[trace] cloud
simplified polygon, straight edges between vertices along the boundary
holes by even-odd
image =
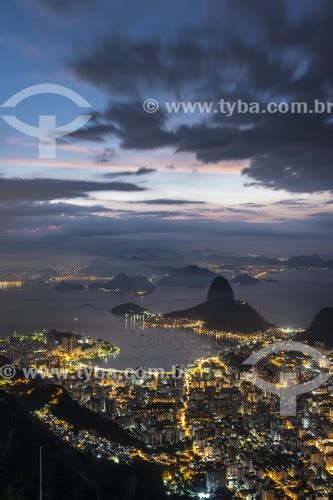
[[[73,139],[78,140],[96,142],[105,142],[105,137],[110,134],[114,134],[118,132],[116,127],[110,122],[104,123],[95,123],[86,127],[87,128],[81,128],[67,135],[63,141],[68,142]]]
[[[148,205],[184,205],[203,204],[207,202],[201,201],[195,201],[179,199],[153,199],[149,200],[146,200],[136,201],[132,203],[142,203]]]
[[[163,45],[157,40],[135,40],[119,38],[112,34],[100,42],[89,52],[78,59],[72,62],[72,67],[77,75],[85,80],[102,86],[112,92],[130,95],[137,92],[140,87],[147,84],[165,88],[174,87],[179,83],[196,78],[202,80],[205,65],[202,64],[205,51],[199,44],[184,42],[167,44]]]
[[[115,153],[115,152],[114,148],[106,147],[103,152],[98,154],[96,157],[97,162],[102,163],[107,163],[114,157]]]
[[[89,192],[100,191],[139,192],[146,189],[131,183],[115,182],[102,182],[70,180],[40,178],[34,179],[8,178],[0,177],[0,202],[21,201],[44,201],[49,200],[87,197]]]
[[[249,203],[244,203],[240,204],[241,207],[254,208],[260,208],[269,206],[266,204],[260,204],[248,202]]]
[[[146,150],[159,148],[172,145],[177,141],[175,132],[167,129],[167,113],[161,109],[152,114],[146,113],[143,108],[142,102],[136,101],[130,102],[123,102],[111,105],[106,111],[105,116],[111,121],[116,124],[117,134],[121,141],[121,147],[127,149],[141,149]]]
[[[64,203],[58,203],[22,201],[23,202],[12,202],[0,203],[0,214],[2,218],[25,217],[41,217],[68,216],[75,217],[86,216],[98,213],[105,213],[113,211],[100,205],[86,206]]]
[[[237,126],[218,125],[213,127],[208,125],[182,126],[177,132],[180,139],[178,151],[194,152],[199,160],[205,163],[211,163],[223,160],[235,160],[250,159],[250,166],[243,169],[242,173],[251,179],[247,185],[257,185],[274,189],[284,189],[291,192],[313,192],[333,190],[333,154],[330,143],[333,130],[333,124],[327,123],[324,118],[312,115],[302,116],[272,115],[251,128],[242,130]]]
[[[324,102],[333,100],[333,68],[331,62],[333,3],[326,0],[315,2],[276,2],[272,5],[262,0],[257,1],[255,10],[244,0],[220,1],[213,13],[208,13],[198,32],[187,20],[171,36],[163,38],[163,43],[150,33],[145,37],[107,35],[73,61],[71,67],[82,80],[92,83],[113,95],[121,96],[122,101],[109,106],[104,113],[104,120],[109,120],[110,130],[120,139],[122,148],[150,150],[171,145],[177,152],[192,152],[202,164],[231,160],[250,160],[249,166],[241,172],[247,179],[247,184],[291,192],[308,193],[333,190],[333,156],[331,145],[333,122],[327,114],[264,114],[236,113],[229,117],[220,113],[204,116],[179,114],[176,121],[164,111],[163,100],[210,101],[217,104],[221,97],[232,103],[240,99],[247,103],[257,102],[264,106],[270,101],[305,102],[311,109],[316,99]],[[159,97],[160,107],[156,113],[143,113],[141,101],[150,96]],[[143,97],[132,102],[133,95]],[[101,141],[105,131],[97,136]]]
[[[147,175],[156,172],[156,169],[153,168],[141,167],[134,171],[128,171],[112,172],[108,173],[103,177],[110,178],[117,176],[136,176]]]
[[[292,198],[290,199],[284,199],[273,203],[273,205],[278,206],[284,206],[290,208],[308,208],[315,207],[317,203],[313,202],[309,202],[308,200],[300,198],[298,199]]]
[[[292,192],[299,193],[309,193],[329,191],[333,191],[333,152],[325,147],[321,148],[318,144],[311,144],[307,147],[306,140],[302,146],[305,151],[283,151],[283,146],[281,143],[281,151],[274,154],[266,154],[253,158],[249,167],[244,169],[243,173],[253,180],[249,185],[256,185],[266,187],[277,190],[282,189]]]
[[[178,139],[176,133],[172,129],[168,129],[167,124],[168,115],[164,110],[159,109],[153,114],[146,113],[143,108],[141,101],[131,101],[129,102],[121,102],[112,104],[102,113],[95,113],[94,122],[93,124],[67,135],[65,141],[83,140],[101,143],[105,142],[105,138],[111,134],[117,137],[120,141],[120,146],[125,149],[144,150],[155,149],[173,145],[177,143]]]
[[[153,168],[141,167],[136,171],[135,175],[144,175],[148,174],[153,173],[157,170]]]
[[[240,215],[240,214],[249,215],[253,215],[253,210],[241,208],[229,207],[222,207],[221,209],[217,209],[216,212],[227,212]]]
[[[331,212],[316,212],[312,214],[308,217],[315,219],[316,221],[317,222],[321,224],[326,224],[332,226],[333,226],[333,213]]]
[[[165,249],[190,248],[205,241],[205,245],[220,247],[228,240],[228,248],[236,252],[242,247],[243,252],[254,253],[259,245],[263,253],[276,256],[302,252],[306,246],[308,253],[317,251],[325,253],[332,244],[332,232],[333,216],[326,213],[314,215],[303,221],[295,221],[291,220],[272,223],[262,223],[246,222],[241,214],[231,222],[227,222],[208,219],[198,213],[162,210],[151,211],[147,213],[135,211],[117,211],[115,218],[111,212],[104,216],[97,208],[89,207],[97,212],[84,214],[84,209],[71,207],[68,213],[63,216],[65,208],[60,206],[54,209],[46,204],[41,208],[29,208],[29,202],[16,209],[13,204],[12,209],[18,216],[2,217],[0,212],[0,244],[2,253],[24,254],[25,256],[42,254],[44,259],[54,253],[79,256],[84,255],[104,255],[109,257],[114,254],[116,247],[121,253],[145,245],[151,249],[157,248],[163,240]],[[47,214],[48,210],[56,212],[52,215]],[[21,214],[26,207],[26,216]],[[40,213],[45,208],[46,216]]]
[[[148,220],[151,218],[158,218],[165,219],[179,217],[183,217],[187,215],[183,213],[185,212],[170,210],[171,211],[165,210],[153,210],[151,211],[137,212],[130,214],[133,216],[131,217],[142,218]]]

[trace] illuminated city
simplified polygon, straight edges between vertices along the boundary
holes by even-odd
[[[222,344],[220,354],[195,360],[188,366],[173,366],[169,371],[153,368],[104,369],[96,360],[119,355],[119,348],[105,341],[72,333],[53,330],[7,337],[0,342],[0,354],[17,367],[17,375],[9,381],[3,376],[2,387],[24,400],[40,390],[39,384],[54,385],[46,401],[35,409],[34,414],[61,439],[78,449],[118,464],[131,464],[139,461],[156,464],[161,468],[164,483],[169,493],[213,498],[216,489],[224,488],[241,499],[260,493],[265,498],[274,498],[278,493],[297,500],[304,492],[311,496],[320,491],[323,497],[332,494],[333,456],[333,392],[329,382],[299,399],[297,417],[283,417],[279,415],[279,403],[276,396],[261,391],[246,380],[241,361],[264,346],[283,340],[296,338],[303,333],[302,329],[276,328],[246,336],[238,332],[209,331],[202,321],[174,320],[158,315],[150,315],[127,317],[124,321],[137,322],[156,328],[156,336],[162,330],[191,330],[194,334],[213,337]],[[114,422],[133,438],[133,444],[122,445],[88,428],[77,430],[71,421],[57,415],[57,407],[62,404],[65,391],[82,406]],[[297,371],[297,383],[309,379],[309,370],[318,371],[319,367],[306,356],[294,357],[281,353],[270,357],[260,364],[260,374],[273,381],[283,367]],[[333,352],[323,346],[321,351],[332,360]]]
[[[2,69],[0,92],[0,500],[333,500],[333,68],[333,0],[14,0],[1,3],[0,42]]]

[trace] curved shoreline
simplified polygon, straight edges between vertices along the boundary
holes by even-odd
[[[111,357],[111,356],[115,357],[119,355],[120,351],[120,347],[116,345],[112,345],[112,346],[113,347],[106,351],[94,353],[93,354],[91,353],[74,360],[69,361],[69,365],[72,369],[74,367],[78,369],[82,367],[83,368],[89,366],[83,362],[96,358]]]

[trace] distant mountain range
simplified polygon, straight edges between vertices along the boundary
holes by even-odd
[[[175,311],[165,314],[165,317],[172,318],[184,318],[204,321],[206,326],[211,329],[248,333],[267,330],[272,325],[266,320],[254,309],[250,305],[245,302],[235,300],[232,289],[228,281],[223,276],[218,276],[213,281],[210,287],[207,297],[207,301],[191,308],[179,311]]]
[[[310,256],[303,255],[291,257],[286,261],[285,261],[287,266],[293,268],[298,268],[302,267],[311,268],[318,268],[325,267],[325,266],[329,267],[331,261],[329,261],[325,262],[318,254],[314,254]]]
[[[326,344],[329,347],[333,347],[333,307],[322,308],[315,317],[311,324],[304,332],[300,334],[298,338],[302,341],[306,341],[312,344],[319,342]]]
[[[162,271],[168,274],[178,274],[177,271],[184,269],[191,268],[193,264],[204,268],[203,262],[222,266],[227,266],[230,270],[248,266],[257,267],[276,267],[299,268],[316,268],[325,267],[333,269],[333,260],[324,260],[319,254],[307,255],[298,255],[283,259],[275,257],[268,257],[260,255],[229,255],[213,249],[186,251],[182,251],[172,248],[164,248],[152,251],[151,249],[142,250],[133,255],[129,254],[110,256],[102,260],[93,260],[84,272],[88,275],[93,275],[101,277],[111,275],[122,266],[126,266],[126,272],[134,274],[139,271],[144,274],[148,274],[153,269],[158,272]],[[167,282],[162,286],[168,286]]]
[[[160,280],[158,284],[160,286],[182,286],[186,287],[199,288],[204,287],[209,285],[209,284],[216,275],[216,274],[207,269],[198,267],[197,265],[191,265],[181,268],[170,268],[167,276],[163,276]]]
[[[324,261],[317,253],[309,256],[305,255],[293,256],[287,259],[283,260],[276,258],[270,258],[262,256],[227,256],[216,253],[212,253],[204,256],[204,259],[208,262],[222,265],[241,266],[265,266],[269,267],[278,266],[284,266],[290,268],[320,268],[324,267],[333,268],[333,260]]]
[[[133,272],[133,276],[123,273],[118,274],[110,281],[97,281],[89,285],[89,289],[103,288],[110,291],[115,290],[121,293],[139,292],[150,293],[156,288],[145,275],[134,275],[139,269],[141,273],[149,274],[153,268],[155,273],[166,274],[158,281],[158,286],[199,288],[207,286],[217,274],[212,271],[196,264],[187,265],[183,267],[174,267],[166,264],[166,262],[188,262],[189,258],[197,262],[205,262],[223,267],[227,270],[238,270],[243,267],[261,267],[295,269],[313,269],[326,268],[333,269],[333,260],[324,260],[319,254],[293,256],[287,259],[282,259],[271,257],[249,255],[245,256],[224,255],[209,249],[205,251],[196,250],[189,252],[162,251],[164,264],[156,266],[157,254],[144,252],[142,256],[123,257],[122,261],[127,260],[128,272]],[[112,274],[110,262],[96,260],[85,270],[88,275],[104,276]],[[257,284],[256,278],[251,277],[247,278],[244,272],[231,281],[234,283],[244,285]],[[58,290],[68,290],[81,289],[82,285],[65,282],[56,286]],[[273,278],[262,281],[277,282]]]

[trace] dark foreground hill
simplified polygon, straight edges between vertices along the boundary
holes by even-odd
[[[76,430],[89,429],[99,434],[123,445],[134,446],[139,446],[139,442],[128,433],[112,421],[104,418],[97,413],[87,408],[82,406],[74,400],[64,388],[61,388],[61,393],[57,395],[57,404],[52,406],[52,413],[57,417],[73,425]],[[58,393],[59,386],[52,384],[45,385],[34,381],[32,390],[28,392],[19,394],[19,399],[25,408],[31,411],[34,411],[48,404],[55,398],[55,394]]]
[[[214,278],[208,293],[207,301],[191,308],[179,311],[174,311],[166,314],[165,317],[176,318],[184,318],[204,321],[207,328],[211,329],[240,332],[243,333],[250,333],[267,330],[272,325],[261,316],[258,312],[245,302],[235,300],[232,289],[228,281],[221,276]]]
[[[150,500],[171,498],[165,492],[161,478],[161,469],[151,464],[139,463],[131,465],[117,465],[105,460],[96,460],[92,454],[83,454],[60,439],[38,420],[12,395],[0,389],[0,500],[34,500],[39,497],[39,455],[41,446],[43,459],[43,498],[50,500],[86,500],[94,498],[120,500]]]
[[[305,341],[309,342],[311,344],[318,342],[324,343],[329,347],[333,347],[333,307],[328,307],[319,311],[319,312],[315,317],[311,324],[303,333],[299,335],[299,339]]]

